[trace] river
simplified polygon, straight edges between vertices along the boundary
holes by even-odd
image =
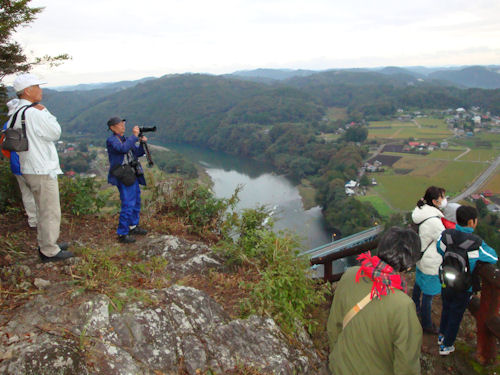
[[[330,235],[326,229],[323,216],[320,207],[315,207],[305,211],[296,183],[288,178],[275,174],[271,165],[253,160],[226,154],[195,146],[182,144],[162,144],[166,147],[181,154],[190,160],[203,166],[213,182],[213,191],[218,198],[229,198],[239,184],[244,188],[239,194],[240,201],[237,208],[254,208],[260,205],[266,205],[274,211],[275,229],[287,229],[297,234],[300,238],[304,250],[320,246],[331,241]]]

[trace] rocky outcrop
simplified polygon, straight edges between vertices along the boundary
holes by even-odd
[[[197,374],[210,370],[214,373],[222,373],[240,366],[255,367],[264,373],[285,374],[321,374],[324,370],[308,336],[303,333],[292,346],[272,319],[252,316],[247,319],[231,320],[220,305],[204,292],[193,288],[174,284],[169,288],[147,291],[145,302],[129,303],[119,313],[111,308],[112,303],[106,295],[76,293],[67,284],[59,283],[48,286],[44,285],[41,294],[16,310],[9,320],[0,321],[0,374],[152,374]],[[151,240],[143,249],[144,256],[161,255],[169,259],[168,264],[178,277],[210,267],[221,267],[220,261],[207,246],[188,242],[169,235]]]

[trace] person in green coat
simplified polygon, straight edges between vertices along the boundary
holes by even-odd
[[[420,356],[422,340],[422,328],[417,316],[415,304],[407,294],[406,283],[402,273],[412,268],[418,259],[420,248],[420,240],[414,230],[392,227],[380,239],[377,256],[373,256],[368,252],[360,255],[361,266],[349,268],[338,283],[331,308],[327,326],[327,330],[330,348],[329,368],[334,375],[376,375],[403,374],[407,375],[420,374]]]

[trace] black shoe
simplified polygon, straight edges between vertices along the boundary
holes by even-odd
[[[72,252],[62,250],[54,256],[50,257],[44,255],[40,250],[40,248],[38,248],[39,257],[43,263],[61,261],[75,256]]]
[[[118,238],[119,242],[124,243],[134,243],[136,241],[134,237],[128,234],[126,235],[118,235]]]
[[[142,227],[136,226],[136,227],[130,230],[129,233],[129,234],[134,235],[144,235],[148,233],[147,230],[143,229]]]
[[[64,251],[68,249],[69,247],[69,243],[65,242],[60,242],[62,243],[57,243],[58,247],[59,245],[60,250]]]

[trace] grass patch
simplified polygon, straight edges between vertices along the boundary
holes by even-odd
[[[302,179],[301,184],[297,186],[300,195],[302,200],[302,204],[303,204],[305,210],[309,210],[311,208],[316,206],[317,204],[315,200],[316,190],[311,184],[308,180]]]
[[[125,303],[140,301],[148,304],[152,302],[146,289],[161,288],[168,286],[169,278],[165,273],[166,260],[160,256],[154,257],[148,260],[141,260],[135,252],[125,251],[117,245],[106,249],[95,249],[84,247],[78,249],[80,262],[76,266],[72,275],[77,287],[84,291],[91,291],[106,294],[112,302],[109,307],[120,312]]]
[[[355,198],[363,202],[370,202],[377,211],[381,217],[385,218],[390,216],[394,211],[386,202],[384,199],[377,195],[368,195],[364,196],[358,196]]]

